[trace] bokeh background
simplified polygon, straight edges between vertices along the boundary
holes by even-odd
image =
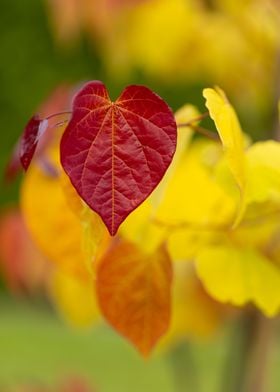
[[[224,88],[239,113],[243,127],[253,140],[271,137],[277,128],[277,101],[279,97],[280,21],[279,4],[277,0],[225,0],[103,0],[1,0],[0,25],[0,128],[0,174],[4,172],[12,150],[28,119],[58,85],[74,85],[93,79],[103,80],[114,99],[127,84],[145,84],[162,96],[175,111],[186,102],[196,105],[203,113],[204,101],[201,94],[203,88],[217,84]],[[168,392],[175,391],[175,379],[183,375],[174,374],[176,360],[191,365],[178,371],[192,375],[191,364],[195,361],[199,370],[198,378],[202,392],[228,391],[226,378],[221,385],[221,372],[227,368],[229,360],[234,360],[234,347],[231,348],[231,335],[238,333],[239,325],[221,328],[208,341],[188,342],[184,350],[174,347],[167,353],[155,354],[149,361],[143,361],[127,344],[108,328],[103,326],[81,332],[67,327],[44,297],[29,297],[20,300],[8,293],[6,282],[2,278],[0,304],[0,391],[31,382],[40,385],[54,385],[69,377],[80,377],[97,392],[155,391]],[[279,345],[275,345],[270,356],[269,376],[271,392],[280,390],[279,366],[280,362]],[[19,179],[9,186],[1,182],[0,205],[2,210],[18,202]]]

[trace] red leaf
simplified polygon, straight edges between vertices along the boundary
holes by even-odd
[[[164,246],[160,247],[152,255],[147,255],[140,250],[137,246],[131,243],[123,241],[114,243],[111,248],[100,261],[97,268],[97,278],[96,285],[97,295],[101,311],[106,319],[116,330],[133,343],[144,356],[148,355],[159,339],[167,330],[170,322],[171,302],[172,267],[170,258]]]
[[[42,121],[39,117],[40,116],[34,115],[29,121],[25,128],[24,133],[21,139],[20,144],[20,160],[22,165],[25,170],[27,170],[34,155],[38,142],[38,137],[40,125]]]
[[[73,114],[61,141],[61,162],[73,185],[87,204],[101,216],[111,235],[116,234],[119,226],[130,213],[147,198],[160,181],[171,162],[176,146],[176,124],[171,110],[162,99],[146,87],[140,86],[130,86],[126,88],[115,102],[111,102],[104,84],[98,81],[88,83],[77,95],[73,104]]]
[[[44,118],[39,125],[38,130],[36,120],[34,123],[33,119],[40,119],[36,116],[32,117],[25,129],[23,134],[15,146],[10,159],[7,164],[4,177],[7,182],[9,182],[13,180],[21,169],[29,166],[31,161],[35,154],[37,158],[41,158],[43,155],[46,148],[53,139],[56,132],[55,125],[57,124],[49,124],[48,117],[52,117],[57,121],[56,117],[53,113],[61,114],[69,109],[71,97],[73,90],[70,85],[61,85],[56,88],[45,102],[40,107],[38,111],[42,119]],[[30,127],[29,129],[30,122],[34,124],[34,133],[31,131],[31,136],[34,141],[30,143],[29,137]],[[44,132],[48,126],[50,125],[48,133]],[[29,154],[27,148],[31,150]],[[23,162],[21,162],[21,154]],[[52,130],[53,128],[53,132],[49,132]],[[36,132],[38,133],[36,138]]]

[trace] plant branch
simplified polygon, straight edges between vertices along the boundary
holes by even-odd
[[[185,123],[179,123],[177,126],[178,128],[183,127],[189,127],[196,132],[212,140],[216,141],[220,141],[219,135],[218,134],[207,129],[197,125],[197,123],[205,118],[209,117],[209,112],[205,112],[199,116]]]
[[[209,112],[205,112],[200,115],[185,123],[180,123],[176,126],[181,127],[183,127],[192,126],[193,124],[198,122],[208,117],[209,117]]]
[[[52,114],[45,118],[47,120],[49,120],[55,117],[56,117],[64,115],[68,115],[72,114],[72,111],[64,111],[60,112]]]
[[[216,142],[220,142],[220,138],[218,134],[207,129],[199,126],[194,125],[190,125],[191,128],[198,133]]]

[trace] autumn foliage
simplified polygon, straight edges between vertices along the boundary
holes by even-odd
[[[119,226],[128,215],[141,203],[146,199],[160,181],[172,160],[176,145],[176,127],[175,120],[171,111],[165,102],[147,88],[142,86],[128,86],[115,103],[111,102],[105,86],[100,82],[89,82],[76,96],[73,105],[73,114],[61,140],[61,163],[78,193],[89,206],[101,216],[111,235],[115,235]]]
[[[141,86],[128,86],[116,101],[112,103],[103,82],[94,81],[88,83],[77,92],[69,112],[61,112],[61,107],[57,108],[58,117],[63,113],[67,118],[51,127],[46,122],[49,117],[55,118],[55,113],[31,118],[21,139],[20,159],[27,172],[23,180],[21,191],[21,210],[31,237],[47,259],[53,262],[53,270],[47,284],[50,295],[60,312],[72,324],[85,326],[96,322],[101,314],[114,329],[134,344],[142,355],[147,356],[164,334],[163,345],[187,335],[206,335],[212,332],[223,319],[235,315],[229,304],[239,307],[251,304],[270,317],[278,315],[280,304],[280,275],[279,271],[280,249],[276,239],[280,229],[277,217],[280,209],[279,143],[273,140],[253,144],[243,132],[236,114],[221,88],[203,90],[208,112],[201,115],[194,106],[186,104],[174,114],[165,102],[148,88]],[[200,121],[209,114],[218,131],[214,134],[199,126]],[[194,137],[195,131],[202,133],[212,139]],[[55,130],[50,138],[44,138],[51,128]],[[44,149],[39,147],[43,139]]]

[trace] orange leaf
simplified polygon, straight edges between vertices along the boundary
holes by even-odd
[[[170,258],[164,246],[159,247],[153,254],[148,255],[144,253],[134,244],[122,240],[114,243],[107,253],[101,260],[97,269],[97,295],[102,313],[107,320],[117,331],[134,344],[143,356],[148,356],[160,337],[168,330],[170,320],[171,298],[172,267]]]

